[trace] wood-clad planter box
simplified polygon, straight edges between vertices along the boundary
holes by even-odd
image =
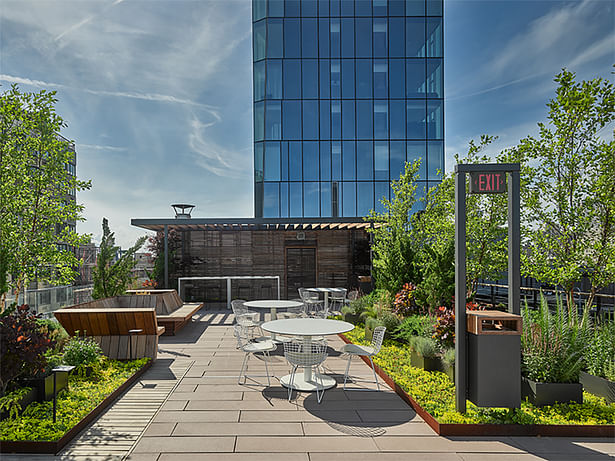
[[[451,424],[439,423],[431,414],[426,411],[380,367],[374,363],[376,373],[428,424],[438,435],[447,436],[539,436],[562,437],[615,437],[615,425],[530,425],[508,424]],[[343,334],[338,335],[346,344],[351,342]],[[370,367],[369,360],[366,356],[359,356]]]
[[[579,380],[584,389],[591,394],[605,398],[608,403],[615,403],[615,382],[581,371],[580,373]]]
[[[536,382],[525,377],[522,377],[522,384],[521,389],[522,393],[522,397],[527,397],[531,403],[537,406],[541,406],[552,405],[556,403],[565,403],[572,402],[583,403],[583,386],[579,383],[546,383]]]
[[[124,392],[134,384],[151,366],[154,361],[150,361],[138,370],[88,414],[79,422],[69,430],[58,441],[0,441],[0,453],[28,453],[51,454],[56,454],[61,450],[78,434],[88,425],[93,421]]]
[[[427,371],[441,371],[443,367],[441,361],[439,357],[425,357],[412,349],[411,356],[411,365],[418,368],[422,368]]]

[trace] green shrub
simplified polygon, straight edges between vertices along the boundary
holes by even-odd
[[[24,387],[16,390],[7,394],[0,398],[0,412],[5,412],[9,414],[9,418],[16,418],[21,410],[22,410],[21,403],[22,398],[26,396],[32,389],[29,387]]]
[[[447,348],[442,354],[442,363],[447,367],[453,367],[455,364],[456,360],[456,356],[455,349],[453,348]]]
[[[71,338],[64,348],[63,360],[65,364],[74,366],[87,365],[91,365],[97,363],[100,359],[102,355],[102,351],[100,347],[92,338],[74,336],[76,337]]]
[[[374,305],[379,298],[382,294],[382,290],[375,290],[368,294],[360,297],[355,300],[351,301],[348,306],[344,306],[341,311],[344,313],[348,313],[358,315],[362,314],[365,309]]]
[[[600,324],[596,325],[585,353],[586,355],[586,361],[587,371],[591,374],[615,381],[615,321],[611,320],[605,320]]]
[[[439,354],[439,349],[436,341],[431,338],[417,336],[413,338],[412,343],[412,347],[416,352],[418,354],[426,358],[434,358]]]
[[[413,315],[403,319],[400,325],[395,330],[392,335],[393,338],[407,343],[410,337],[415,336],[431,337],[433,333],[434,329],[435,320],[428,315]]]

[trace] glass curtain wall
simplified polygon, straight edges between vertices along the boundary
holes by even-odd
[[[381,210],[380,197],[390,197],[390,181],[400,177],[406,161],[421,160],[419,196],[427,187],[437,184],[444,165],[443,0],[253,0],[253,55],[255,216],[271,218],[329,217],[352,218],[364,216],[373,208]]]

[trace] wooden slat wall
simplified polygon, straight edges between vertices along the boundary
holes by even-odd
[[[142,329],[144,334],[156,334],[156,316],[153,308],[128,309],[124,308],[110,309],[100,308],[98,309],[61,309],[54,312],[55,316],[71,336],[78,330],[83,334],[90,336],[127,335],[130,329]]]

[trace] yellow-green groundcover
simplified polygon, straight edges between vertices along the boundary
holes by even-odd
[[[603,425],[615,423],[615,403],[608,404],[604,399],[585,392],[583,396],[583,403],[557,404],[551,406],[537,407],[526,401],[522,402],[520,409],[487,408],[477,407],[469,401],[466,415],[455,411],[455,387],[447,375],[441,372],[431,372],[410,366],[410,348],[393,341],[385,340],[380,353],[372,359],[381,368],[425,410],[433,416],[439,423],[460,424],[539,424],[562,425]],[[363,328],[357,328],[344,335],[354,343],[366,343]]]

